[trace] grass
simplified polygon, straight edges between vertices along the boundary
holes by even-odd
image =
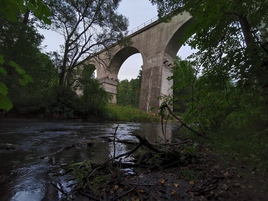
[[[159,122],[160,120],[160,119],[157,115],[151,114],[149,114],[136,108],[135,108],[128,106],[123,106],[112,104],[108,104],[107,107],[107,120],[116,121],[123,121],[142,122]]]
[[[181,132],[184,137],[190,137],[193,141],[198,142],[204,144],[209,144],[213,152],[223,160],[221,161],[226,163],[226,165],[234,163],[234,162],[243,166],[248,166],[253,169],[257,169],[264,173],[268,174],[268,131],[266,123],[262,122],[262,120],[256,120],[249,123],[243,127],[231,128],[227,126],[218,127],[217,129],[206,132],[206,135],[211,139],[207,140],[194,135],[189,131],[185,129],[181,129]]]
[[[215,151],[227,157],[225,157],[231,161],[228,162],[236,161],[242,164],[248,165],[252,167],[252,170],[256,168],[268,173],[268,161],[267,157],[268,153],[268,131],[256,132],[252,125],[248,125],[246,128],[240,129],[224,129],[217,132],[211,133],[211,144]]]

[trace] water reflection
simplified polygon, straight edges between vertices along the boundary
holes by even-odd
[[[100,137],[107,136],[105,137],[113,136],[118,125],[116,136],[119,140],[137,141],[136,137],[130,135],[135,133],[146,137],[151,143],[162,142],[166,140],[171,141],[174,125],[168,125],[166,129],[166,136],[162,132],[161,124],[119,123],[121,124],[107,123],[94,123],[74,121],[55,121],[16,119],[0,119],[0,144],[10,143],[15,145],[16,149],[12,150],[0,149],[0,155],[1,159],[0,168],[0,200],[24,201],[33,200],[37,201],[46,200],[64,200],[63,196],[55,187],[51,185],[51,181],[58,183],[52,175],[47,173],[56,166],[78,161],[89,160],[95,163],[100,163],[112,157],[115,152],[116,156],[124,153],[132,149],[134,145],[120,143],[116,142],[114,147],[113,142],[107,142]],[[57,151],[63,147],[80,142],[91,141],[95,143],[91,146],[79,146],[59,153],[53,156],[53,161],[49,158],[41,159],[40,157]]]
[[[163,128],[161,124],[157,123],[150,123],[146,124],[142,124],[140,129],[134,132],[142,136],[145,136],[149,142],[154,143],[170,143],[172,140],[172,136],[175,129],[176,131],[176,125],[172,124],[163,125]]]

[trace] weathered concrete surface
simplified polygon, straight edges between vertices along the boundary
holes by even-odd
[[[129,36],[131,38],[132,44],[128,47],[122,47],[118,44],[105,51],[101,52],[88,61],[96,66],[97,74],[97,78],[102,83],[105,90],[113,94],[113,102],[116,103],[116,97],[117,91],[116,89],[119,69],[125,60],[132,55],[137,53],[141,53],[143,62],[142,73],[142,81],[139,108],[145,111],[150,112],[161,105],[161,101],[160,96],[172,96],[172,92],[171,88],[173,84],[172,81],[168,81],[167,78],[172,75],[171,71],[176,55],[182,44],[178,40],[183,38],[183,34],[186,26],[192,21],[192,17],[188,13],[184,12],[174,17],[168,23],[157,21],[150,24]]]

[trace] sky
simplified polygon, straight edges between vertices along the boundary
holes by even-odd
[[[157,16],[157,7],[152,5],[149,0],[122,0],[120,5],[117,11],[129,19],[129,25],[128,30],[130,31],[140,26],[146,22]],[[142,65],[142,58],[140,54],[134,54],[125,61],[121,67],[119,72],[118,79],[121,81],[125,79],[131,80],[137,78]],[[63,38],[56,33],[50,31],[42,30],[41,33],[46,37],[41,45],[46,46],[45,51],[49,52],[50,51],[54,51],[59,50],[59,46],[64,43]],[[178,55],[183,58],[186,58],[191,52],[190,47],[182,47],[179,51]]]

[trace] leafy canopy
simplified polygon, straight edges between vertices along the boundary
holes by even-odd
[[[15,22],[18,21],[18,16],[30,11],[39,19],[44,21],[44,23],[49,24],[50,22],[49,17],[51,13],[50,12],[49,8],[44,4],[42,0],[37,0],[33,1],[27,0],[2,0],[0,3],[0,15],[1,19],[6,17],[6,20]],[[1,51],[0,54],[0,75],[3,76],[7,76],[8,73],[4,66],[5,63],[8,63],[8,65],[13,67],[21,76],[22,78],[18,79],[21,85],[26,85],[27,83],[32,81],[32,78],[15,62],[11,60],[7,61],[5,60],[4,55]],[[13,107],[13,105],[11,101],[8,97],[8,88],[4,83],[0,82],[0,109],[9,110]],[[5,29],[5,26],[0,27],[4,29]]]
[[[172,0],[151,0],[152,3],[158,6],[159,15],[168,18],[183,11],[189,12],[193,16],[194,21],[188,29],[183,40],[187,42],[191,46],[200,51],[191,56],[196,60],[196,65],[202,66],[205,73],[209,71],[214,73],[231,74],[233,78],[243,86],[259,87],[261,91],[267,92],[267,65],[268,51],[267,47],[268,37],[268,31],[267,26],[268,18],[267,14],[268,6],[268,0],[254,1],[244,0],[238,1],[228,0],[230,1],[222,0],[215,1],[213,0],[180,0],[176,1]]]
[[[177,41],[183,42],[198,50],[198,51],[190,56],[191,61],[188,71],[185,67],[186,62],[178,62],[173,74],[174,86],[174,104],[179,104],[179,111],[184,113],[184,117],[188,122],[205,130],[212,128],[218,128],[223,125],[235,128],[241,128],[250,124],[255,120],[267,122],[268,118],[268,23],[267,9],[268,11],[268,0],[253,1],[245,0],[236,1],[231,0],[149,0],[158,6],[159,15],[165,20],[169,20],[173,16],[185,11],[189,13],[193,17],[193,21],[187,28],[183,38]],[[190,68],[201,69],[201,77],[196,77]]]
[[[127,29],[127,25],[128,23],[126,18],[116,12],[119,5],[119,0],[116,1],[104,0],[97,1],[93,0],[83,1],[63,0],[65,1],[57,0],[49,0],[49,6],[53,14],[52,17],[52,22],[51,26],[52,30],[58,33],[64,37],[64,43],[61,47],[61,51],[53,54],[55,54],[55,64],[58,66],[60,73],[59,87],[69,86],[70,84],[69,80],[75,68],[84,63],[88,58],[101,49],[121,39]]]

